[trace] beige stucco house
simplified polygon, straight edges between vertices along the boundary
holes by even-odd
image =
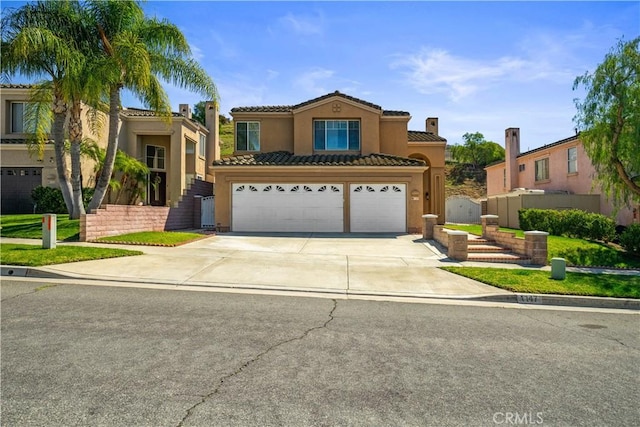
[[[380,106],[336,91],[295,105],[277,106],[239,107],[231,110],[235,128],[235,149],[233,156],[214,161],[211,170],[215,178],[215,209],[217,229],[221,231],[310,232],[420,232],[424,213],[436,213],[444,224],[444,173],[446,140],[438,135],[438,118],[427,118],[425,131],[408,131],[408,123],[411,118],[409,112],[384,110]]]
[[[192,179],[213,183],[213,177],[207,170],[207,165],[219,158],[218,121],[218,109],[216,103],[211,102],[206,105],[206,126],[192,119],[189,105],[180,105],[180,111],[173,113],[170,121],[147,110],[128,108],[122,109],[118,140],[119,148],[131,156],[147,164],[151,171],[146,197],[143,203],[160,206],[176,206]],[[1,106],[0,129],[1,137],[0,156],[2,179],[2,213],[26,213],[34,211],[31,196],[32,189],[40,185],[58,187],[52,143],[46,146],[42,158],[28,151],[24,116],[24,110],[30,96],[30,85],[2,85],[0,87]],[[89,158],[83,158],[83,187],[94,186],[94,164]],[[95,140],[102,147],[106,147],[108,120],[105,115],[105,122],[99,134],[92,134],[90,126],[84,125],[85,135]],[[89,112],[87,107],[83,113]]]
[[[517,209],[529,207],[556,209],[564,209],[577,208],[610,216],[614,211],[613,205],[602,192],[600,187],[594,184],[595,170],[577,134],[523,153],[520,152],[520,130],[516,128],[505,129],[505,161],[486,166],[487,179],[488,213],[497,214],[503,219],[501,225],[517,227]],[[617,224],[626,225],[638,220],[638,206],[629,206],[620,210],[615,218]]]

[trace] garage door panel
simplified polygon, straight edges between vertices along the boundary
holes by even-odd
[[[343,232],[343,203],[342,186],[333,184],[232,184],[232,231],[245,231],[308,232],[314,231],[323,232]]]
[[[406,184],[350,184],[350,219],[352,232],[406,232]]]

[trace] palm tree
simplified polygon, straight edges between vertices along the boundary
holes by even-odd
[[[108,86],[109,106],[109,120],[108,143],[104,165],[97,181],[94,195],[89,205],[89,210],[98,208],[102,202],[108,188],[114,165],[117,149],[117,135],[120,117],[120,93],[122,88],[128,88],[146,105],[170,121],[171,115],[169,100],[161,84],[161,79],[198,92],[213,100],[218,100],[217,90],[213,81],[204,70],[192,57],[188,43],[179,29],[168,21],[145,17],[144,13],[137,0],[92,0],[87,3],[97,33],[98,41],[103,57],[96,62],[96,69]]]
[[[18,9],[10,9],[2,16],[2,34],[1,61],[2,73],[6,75],[19,73],[30,78],[49,78],[36,84],[37,102],[47,100],[51,105],[53,119],[51,123],[50,134],[54,142],[57,176],[66,206],[71,215],[74,210],[71,183],[68,175],[65,148],[64,127],[69,107],[70,93],[69,75],[77,74],[82,66],[84,57],[75,41],[79,30],[78,21],[80,7],[77,1],[65,1],[53,2],[41,1],[33,4],[27,4]],[[38,125],[35,137],[43,144],[48,130]]]

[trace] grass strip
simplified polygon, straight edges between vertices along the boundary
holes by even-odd
[[[547,240],[548,250],[548,254],[547,261],[550,262],[551,258],[558,257],[566,259],[568,265],[578,266],[599,267],[630,268],[640,268],[640,258],[603,243],[559,236],[549,235]],[[481,225],[467,225],[447,224],[446,228],[465,231],[471,234],[478,235],[482,235],[482,229]],[[524,238],[524,231],[515,229],[500,228],[501,231],[515,232],[517,237]]]
[[[640,298],[640,277],[631,275],[599,274],[592,274],[567,272],[565,280],[559,280],[551,279],[551,273],[547,271],[520,269],[509,269],[474,267],[441,267],[443,270],[479,281],[496,287],[515,292],[528,293],[569,295],[628,298]]]
[[[138,232],[114,236],[104,237],[97,239],[96,242],[113,243],[140,245],[167,246],[178,246],[196,240],[203,238],[203,234],[184,232],[162,232],[150,231],[148,232]]]
[[[0,263],[4,265],[27,266],[33,267],[74,262],[112,258],[137,255],[143,254],[143,252],[120,249],[90,247],[82,246],[59,246],[54,249],[44,249],[40,246],[32,245],[4,243],[0,245]]]
[[[19,214],[17,215],[4,215],[0,216],[0,226],[1,224],[0,234],[2,237],[15,238],[23,238],[42,239],[42,214]],[[57,239],[68,241],[79,241],[79,220],[70,220],[67,214],[58,214],[56,218],[57,220]]]

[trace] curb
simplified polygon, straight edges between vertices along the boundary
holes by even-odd
[[[534,305],[594,308],[630,310],[640,311],[640,299],[603,297],[580,296],[549,294],[535,294],[519,293],[484,295],[475,296],[471,295],[436,295],[414,294],[401,294],[386,292],[355,292],[351,293],[347,291],[346,294],[383,297],[433,299],[459,301],[472,301]],[[81,279],[72,275],[65,275],[36,268],[17,266],[1,266],[0,277],[23,277],[49,279]],[[110,281],[140,284],[156,284],[172,286],[178,285],[174,283],[151,282],[147,279],[143,280],[112,279]],[[321,293],[327,292],[311,289],[306,290],[299,289],[281,288],[275,289],[271,288],[270,291]],[[86,276],[81,280],[106,280],[101,278]],[[252,287],[248,287],[244,289],[259,289]]]

